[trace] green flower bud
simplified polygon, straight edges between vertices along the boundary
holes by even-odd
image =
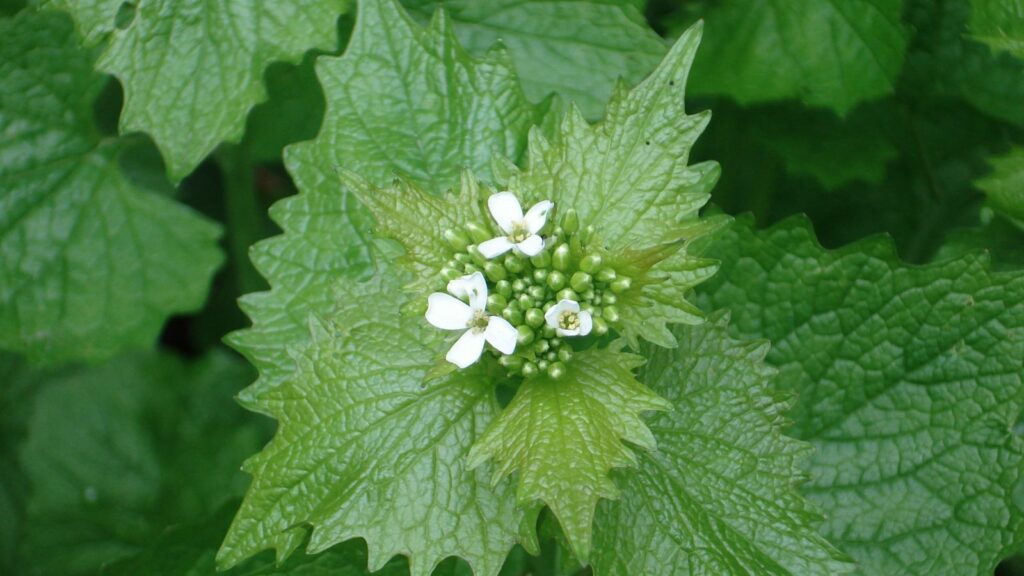
[[[534,343],[534,351],[538,354],[544,354],[550,349],[550,345],[547,339],[543,339]]]
[[[531,328],[525,325],[521,325],[517,327],[517,343],[521,346],[526,346],[531,344],[535,338],[535,333]]]
[[[472,262],[472,257],[467,253],[462,252],[457,254],[454,256],[455,260],[461,264],[468,264]]]
[[[539,308],[532,308],[527,310],[524,316],[525,320],[528,325],[536,328],[542,326],[545,321],[544,314]]]
[[[616,307],[612,306],[604,306],[602,317],[606,320],[611,323],[616,323],[620,318],[619,313]]]
[[[577,231],[579,227],[579,221],[577,212],[573,208],[569,208],[564,214],[562,220],[561,225],[565,232],[571,234]]]
[[[523,322],[523,314],[517,310],[514,310],[510,307],[506,307],[502,312],[502,317],[504,318],[509,322],[514,325],[521,325]]]
[[[588,301],[593,301],[596,297],[596,291],[592,288],[590,288],[580,293],[581,299]]]
[[[565,233],[563,228],[559,226],[557,226],[551,231],[551,236],[556,237],[554,238],[559,238],[563,237]]]
[[[573,356],[573,352],[571,348],[566,346],[559,348],[557,355],[558,359],[562,362],[566,362],[570,361]]]
[[[572,275],[570,282],[572,289],[579,292],[584,292],[592,286],[592,277],[587,272],[579,271]]]
[[[520,305],[518,301],[519,300],[511,300],[508,305],[507,308],[508,308],[516,312],[522,312],[523,310]]]
[[[464,225],[467,232],[475,243],[481,243],[492,238],[493,234],[484,226],[475,222],[469,222]]]
[[[514,293],[521,293],[525,291],[527,286],[523,279],[520,278],[515,280],[511,284],[511,288]]]
[[[611,282],[610,288],[612,292],[621,293],[629,289],[631,286],[632,280],[628,277],[619,277]]]
[[[521,294],[516,301],[520,309],[524,313],[531,308],[535,307],[535,303],[534,299],[527,294]]]
[[[483,272],[480,268],[472,264],[465,264],[463,270],[465,275],[469,275],[473,274],[477,272]]]
[[[555,337],[556,333],[555,329],[550,326],[545,325],[542,331],[542,335],[546,338],[550,339]]]
[[[593,315],[595,314],[595,309],[594,305],[588,302],[585,303],[581,305],[581,310],[585,311]]]
[[[462,273],[458,269],[450,267],[446,267],[441,269],[440,274],[446,281],[451,281],[462,276]]]
[[[549,274],[549,270],[545,269],[534,269],[532,276],[533,280],[538,283],[546,283],[546,280]]]
[[[506,280],[500,280],[495,285],[495,292],[507,299],[511,296],[512,290],[511,283]]]
[[[524,364],[524,359],[517,356],[501,356],[498,361],[500,365],[501,365],[513,373],[521,371]]]
[[[568,245],[564,243],[557,245],[551,257],[553,267],[557,270],[564,271],[568,269],[571,263],[570,250]]]
[[[537,366],[538,370],[542,371],[546,371],[550,365],[551,364],[548,360],[544,359],[537,361]]]
[[[502,310],[506,307],[508,303],[505,297],[498,293],[493,293],[488,296],[487,303],[487,309],[493,314],[500,314]]]
[[[548,274],[547,282],[548,286],[554,291],[558,291],[565,287],[566,283],[566,278],[564,274],[556,270]]]
[[[587,244],[594,233],[595,229],[593,225],[589,225],[583,229],[578,236],[583,244]]]
[[[577,293],[573,290],[569,288],[565,288],[557,293],[557,300],[569,300],[578,301],[579,297]]]
[[[507,278],[507,271],[505,267],[495,262],[488,262],[484,267],[484,271],[487,277],[493,282],[498,282]]]
[[[532,362],[525,362],[522,367],[521,372],[524,378],[529,378],[534,376],[538,373],[538,369],[537,365]]]
[[[598,336],[602,336],[608,333],[609,329],[607,322],[603,318],[599,317],[594,317],[593,322],[592,333]]]
[[[613,293],[609,292],[605,292],[601,297],[602,302],[606,305],[611,305],[617,303],[617,296]]]
[[[600,254],[592,253],[585,256],[580,262],[579,266],[584,272],[593,273],[600,268],[603,260]]]
[[[553,350],[549,350],[545,356],[545,359],[549,361],[550,362],[554,362],[558,359],[557,353]]]
[[[537,268],[549,268],[551,261],[551,256],[547,250],[543,250],[543,251],[536,255],[530,258],[531,263]]]
[[[546,369],[548,375],[551,379],[558,380],[564,377],[566,372],[566,368],[564,364],[560,362],[553,362],[548,365]]]
[[[514,274],[521,273],[525,268],[525,263],[523,259],[517,255],[513,254],[507,254],[503,261],[505,268]]]
[[[615,270],[607,267],[600,270],[596,277],[600,281],[606,283],[611,283],[617,278],[617,274]]]
[[[463,252],[470,243],[470,240],[468,236],[465,232],[456,230],[449,229],[444,231],[443,236],[445,240],[455,252]]]
[[[527,289],[527,293],[535,302],[539,302],[544,300],[547,295],[547,290],[545,286],[539,285],[535,285]]]

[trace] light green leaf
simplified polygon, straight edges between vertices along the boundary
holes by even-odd
[[[121,171],[116,160],[122,143],[101,137],[92,121],[92,103],[104,80],[92,72],[92,54],[80,49],[70,22],[63,15],[25,11],[13,19],[0,19],[0,135],[0,301],[0,347],[24,353],[38,360],[52,362],[70,359],[94,359],[112,355],[121,348],[146,346],[155,338],[168,315],[195,310],[203,303],[211,276],[223,259],[217,245],[218,227],[165,197],[136,187]]]
[[[245,479],[238,469],[242,459],[264,441],[263,431],[244,420],[244,412],[232,404],[232,395],[250,375],[249,367],[235,358],[219,353],[189,365],[169,356],[150,354],[120,357],[98,366],[36,376],[39,390],[28,426],[27,439],[20,449],[20,458],[30,485],[24,545],[25,561],[40,573],[72,576],[94,574],[101,564],[137,552],[149,544],[167,524],[206,515],[242,493]]]
[[[469,454],[470,466],[477,466],[492,458],[498,466],[493,479],[496,484],[507,475],[517,472],[518,482],[516,497],[521,506],[545,503],[558,519],[577,558],[586,564],[591,550],[591,526],[596,505],[601,498],[617,498],[619,493],[609,475],[611,469],[636,465],[636,457],[628,442],[646,450],[655,449],[655,440],[640,416],[642,412],[671,409],[671,405],[636,380],[632,371],[644,361],[640,356],[593,348],[576,355],[569,364],[565,377],[557,381],[543,375],[524,381],[512,401],[478,441]]]
[[[570,109],[552,139],[545,138],[539,128],[532,131],[526,170],[509,169],[507,188],[530,203],[551,199],[559,210],[576,209],[581,227],[592,226],[597,239],[593,243],[610,255],[618,267],[630,267],[637,286],[620,300],[624,318],[630,319],[623,334],[633,342],[640,336],[666,346],[672,345],[672,336],[665,327],[666,322],[699,322],[699,312],[684,300],[685,292],[714,272],[713,263],[693,257],[680,242],[708,233],[715,226],[699,222],[698,212],[709,199],[709,192],[719,176],[719,166],[711,161],[688,166],[688,154],[711,117],[707,111],[689,116],[685,111],[683,95],[689,70],[700,41],[702,28],[698,24],[683,34],[653,74],[629,92],[620,86],[609,105],[605,121],[590,126],[575,108]]]
[[[125,91],[125,102],[120,124],[121,133],[140,131],[149,133],[163,153],[171,179],[177,181],[186,175],[222,141],[240,141],[249,109],[267,97],[261,79],[268,64],[278,61],[298,63],[310,49],[334,50],[337,42],[337,17],[348,8],[349,0],[305,0],[269,3],[251,0],[226,3],[197,0],[141,0],[135,8],[130,23],[122,29],[115,29],[115,15],[122,2],[91,0],[80,2],[53,0],[56,7],[70,11],[88,40],[95,40],[109,32],[109,43],[96,67],[119,78]]]
[[[811,451],[809,446],[782,435],[787,404],[776,397],[770,383],[775,372],[762,362],[768,347],[764,342],[744,343],[727,337],[728,317],[720,313],[703,326],[678,326],[674,331],[680,347],[673,349],[648,348],[651,357],[640,378],[672,405],[672,410],[654,415],[649,422],[658,450],[640,453],[638,469],[616,474],[623,494],[620,500],[601,502],[595,521],[594,569],[597,576],[664,575],[780,574],[797,576],[841,574],[852,568],[815,532],[822,518],[794,489],[803,478],[800,467]]]
[[[891,93],[903,62],[908,37],[901,22],[903,0],[798,0],[786,2],[767,2],[759,0],[738,0],[715,4],[704,16],[707,28],[707,40],[695,64],[693,86],[695,93],[728,95],[743,104],[798,98],[807,105],[829,108],[843,116],[858,102]]]
[[[992,173],[980,179],[975,183],[988,197],[989,201],[993,208],[1024,226],[1024,148],[1018,146],[1002,156],[990,159],[990,163],[993,169]]]
[[[972,11],[970,22],[970,29],[976,40],[983,42],[996,51],[1004,51],[1020,59],[1024,59],[1024,0],[971,0]]]
[[[493,382],[482,365],[424,383],[425,374],[435,365],[440,334],[418,317],[401,316],[401,279],[389,269],[364,283],[344,281],[336,285],[336,311],[320,310],[322,320],[312,320],[313,341],[293,349],[297,370],[287,381],[264,397],[263,404],[280,423],[277,435],[267,448],[245,464],[255,478],[218,556],[218,563],[225,569],[267,547],[277,548],[279,559],[291,554],[312,527],[307,550],[311,555],[351,538],[363,538],[368,542],[370,570],[377,570],[396,554],[407,555],[413,576],[428,575],[444,558],[454,555],[465,559],[479,576],[496,575],[513,544],[521,542],[531,550],[538,546],[533,531],[537,510],[520,510],[508,483],[489,488],[486,471],[468,469],[469,448],[499,411]]]
[[[536,102],[553,92],[577,104],[587,118],[593,120],[600,118],[616,81],[623,79],[630,84],[638,83],[656,66],[666,51],[665,43],[650,29],[635,2],[619,0],[495,0],[484,2],[472,0],[402,0],[412,11],[426,16],[442,5],[455,23],[455,30],[463,44],[473,53],[484,54],[498,41],[507,47],[528,96]]]
[[[286,148],[286,164],[301,193],[274,205],[270,214],[286,233],[253,248],[252,261],[272,285],[272,291],[245,296],[240,304],[253,321],[254,328],[233,334],[229,340],[258,366],[261,380],[240,394],[244,404],[260,412],[258,396],[280,385],[293,368],[286,348],[309,341],[307,318],[310,312],[331,309],[330,287],[336,279],[366,276],[369,260],[369,216],[342,188],[339,171],[350,170],[378,185],[390,182],[395,173],[405,174],[435,195],[458,184],[461,171],[468,166],[479,176],[488,177],[493,155],[518,159],[525,148],[527,130],[539,113],[528,104],[506,59],[497,53],[482,61],[468,56],[457,44],[449,24],[441,18],[426,30],[416,26],[393,0],[367,0],[361,3],[354,34],[344,57],[318,59],[317,70],[328,104],[318,139]]]
[[[734,333],[773,341],[766,361],[778,369],[777,385],[800,396],[789,416],[796,422],[792,433],[816,446],[808,466],[811,479],[804,492],[827,514],[823,534],[857,561],[861,574],[935,574],[940,567],[949,574],[991,574],[997,563],[1024,540],[1020,493],[1024,488],[1024,442],[1011,430],[1024,408],[1024,274],[991,272],[982,254],[915,268],[901,263],[886,241],[869,240],[834,251],[822,250],[805,220],[790,220],[758,233],[747,222],[724,235],[710,252],[723,259],[722,271],[703,292],[712,307],[732,309]]]

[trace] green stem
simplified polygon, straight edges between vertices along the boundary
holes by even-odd
[[[247,146],[240,144],[226,146],[218,157],[223,176],[224,187],[228,245],[239,291],[244,294],[261,290],[265,285],[262,279],[251,263],[248,253],[250,247],[261,238],[261,215],[254,184],[254,168]]]

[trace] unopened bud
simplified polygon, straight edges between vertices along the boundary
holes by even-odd
[[[535,333],[529,326],[523,325],[517,326],[517,344],[521,346],[526,346],[531,344],[535,338]]]
[[[556,247],[552,255],[552,264],[555,269],[561,271],[565,271],[569,268],[571,259],[569,246],[563,242]]]
[[[493,234],[484,226],[475,222],[469,222],[464,225],[465,228],[474,242],[478,244],[486,241],[492,238]]]
[[[593,322],[592,333],[598,336],[602,336],[608,333],[609,329],[607,322],[603,318],[599,317],[594,317]]]
[[[493,282],[497,282],[506,279],[508,273],[505,267],[496,262],[488,262],[484,267],[484,271],[487,277]]]
[[[614,323],[618,322],[620,318],[619,313],[616,307],[612,306],[607,306],[603,308],[603,312],[602,316],[607,322]]]
[[[564,377],[566,372],[566,368],[564,364],[560,362],[552,362],[547,368],[547,373],[550,378],[556,380],[560,379]]]
[[[617,293],[621,293],[627,290],[631,287],[632,282],[629,277],[619,277],[612,281],[610,287],[611,291]]]
[[[547,250],[543,250],[538,254],[530,258],[531,263],[537,268],[549,268],[551,261],[551,256]]]
[[[466,232],[449,229],[444,231],[443,236],[445,240],[455,252],[463,252],[470,243],[470,240]]]
[[[579,266],[584,272],[593,273],[600,268],[603,259],[600,254],[592,253],[584,257],[580,262]]]
[[[534,328],[542,326],[545,321],[544,314],[539,308],[532,308],[527,310],[524,316],[526,323]]]
[[[571,208],[566,210],[563,216],[561,225],[566,233],[571,234],[577,231],[579,227],[578,215],[575,209]]]
[[[517,255],[513,254],[508,254],[504,259],[504,265],[506,269],[514,274],[522,273],[525,267],[525,263],[523,259]]]
[[[547,282],[548,286],[553,290],[557,292],[566,286],[566,276],[561,272],[555,270],[548,275]]]
[[[600,281],[606,283],[610,283],[617,279],[617,274],[615,270],[607,267],[600,270],[596,277]]]

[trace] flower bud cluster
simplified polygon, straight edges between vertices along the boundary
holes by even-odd
[[[620,294],[631,288],[631,280],[606,264],[600,253],[587,247],[594,234],[593,227],[580,228],[577,213],[571,209],[566,211],[558,222],[548,221],[542,234],[545,238],[545,249],[531,257],[515,251],[487,260],[476,247],[494,235],[488,227],[478,223],[467,223],[462,230],[447,230],[443,236],[456,254],[439,272],[446,282],[479,272],[485,276],[488,284],[487,313],[505,318],[518,332],[516,350],[507,356],[491,351],[499,356],[499,361],[510,373],[528,378],[544,372],[553,379],[562,378],[575,350],[567,339],[586,335],[568,335],[551,324],[549,311],[563,300],[578,303],[580,314],[589,314],[592,324],[591,334],[600,337],[617,327],[620,317],[616,304]]]

